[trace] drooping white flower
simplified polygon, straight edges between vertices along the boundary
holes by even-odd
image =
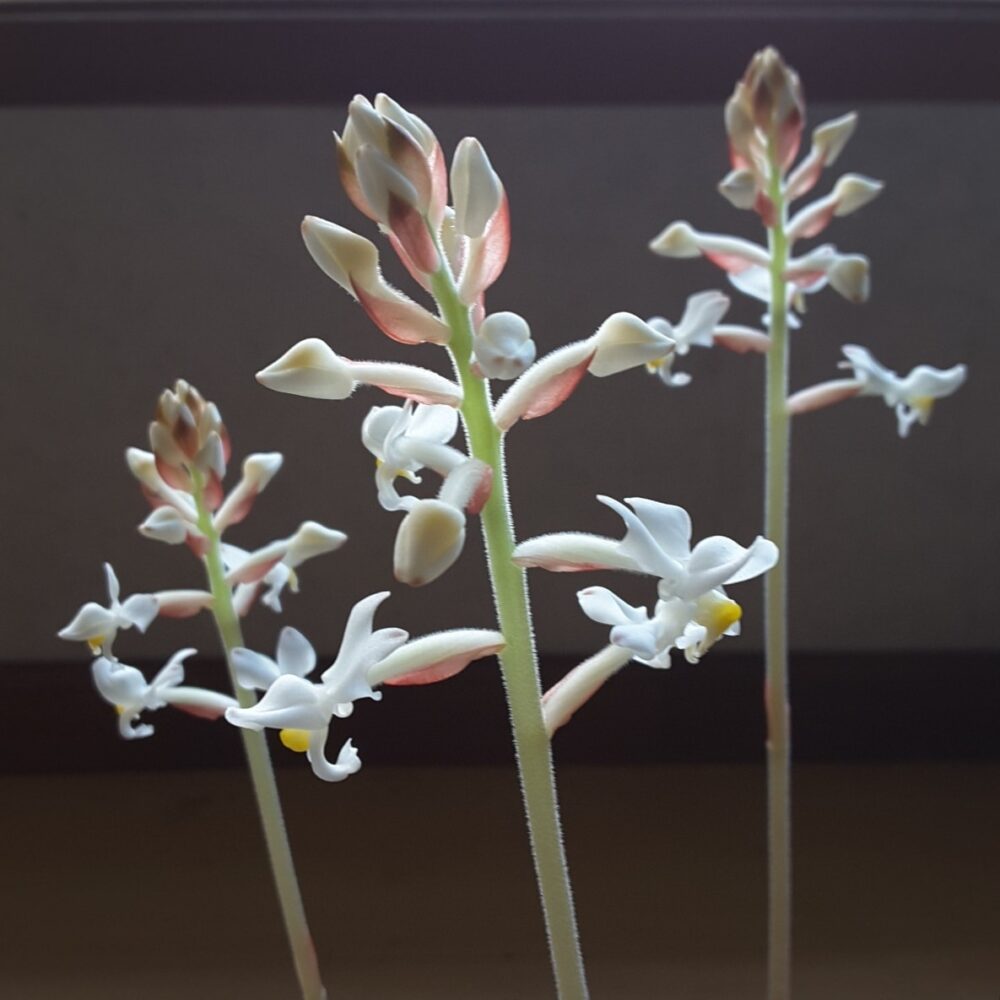
[[[286,586],[295,594],[298,590],[298,576],[295,571],[305,560],[336,550],[348,539],[344,533],[307,520],[291,536],[271,543],[251,552],[223,542],[220,548],[226,571],[226,582],[234,587],[234,607],[238,615],[244,616],[249,610],[262,587],[265,591],[260,601],[276,612],[281,612],[281,594]]]
[[[184,679],[184,661],[197,651],[189,648],[177,651],[149,683],[140,670],[104,656],[98,657],[92,665],[93,680],[100,694],[118,713],[120,735],[126,739],[146,738],[154,733],[154,726],[137,722],[142,712],[155,710],[171,705],[204,718],[218,718],[229,708],[238,704],[234,698],[213,691],[181,686]]]
[[[341,781],[361,768],[360,759],[350,740],[343,744],[336,762],[330,762],[324,754],[332,717],[344,718],[353,711],[353,702],[360,698],[380,699],[367,679],[367,671],[405,642],[408,636],[404,630],[391,628],[372,631],[375,609],[390,595],[383,591],[363,599],[354,606],[348,618],[337,659],[322,675],[319,683],[310,682],[304,676],[312,671],[315,661],[311,646],[283,634],[286,652],[278,651],[283,663],[274,662],[274,671],[269,670],[265,658],[245,651],[233,659],[242,674],[241,681],[267,689],[258,704],[249,708],[231,708],[226,713],[227,720],[236,725],[255,730],[271,728],[280,730],[282,743],[290,749],[305,753],[316,775],[326,781]]]
[[[822,383],[796,393],[787,400],[787,408],[790,413],[799,414],[822,408],[842,400],[858,396],[879,396],[896,412],[899,436],[906,437],[914,423],[928,424],[935,400],[951,395],[964,383],[967,373],[966,365],[960,364],[944,370],[921,364],[902,377],[879,363],[865,348],[855,345],[845,345],[842,350],[847,359],[838,366],[852,371],[852,377]]]
[[[513,556],[518,565],[561,571],[579,571],[591,569],[621,569],[656,576],[658,600],[652,616],[643,608],[635,608],[604,587],[587,588],[578,594],[583,611],[594,620],[612,626],[611,643],[631,650],[637,659],[652,666],[668,666],[670,648],[679,648],[695,658],[722,634],[728,634],[739,618],[739,607],[721,592],[722,585],[748,580],[770,569],[778,559],[777,546],[760,536],[747,548],[724,536],[712,536],[690,547],[691,523],[684,508],[639,498],[627,499],[628,506],[604,496],[597,498],[618,513],[626,523],[626,535],[620,541],[575,532],[542,536],[518,544]]]
[[[315,666],[315,653],[305,637],[291,628],[282,631],[275,660],[247,650],[234,650],[234,664],[242,685],[266,690],[260,702],[252,708],[231,708],[225,715],[232,724],[252,729],[272,728],[280,730],[281,743],[293,750],[306,753],[315,774],[326,781],[340,781],[359,770],[361,761],[350,740],[343,744],[335,763],[326,759],[325,750],[332,718],[346,718],[353,712],[353,703],[361,698],[381,699],[381,693],[373,689],[380,684],[409,684],[432,683],[454,675],[475,659],[495,653],[504,646],[503,636],[494,631],[462,629],[436,634],[408,642],[407,632],[393,627],[373,631],[373,615],[388,595],[385,591],[360,600],[351,610],[336,661],[323,672],[318,683],[305,679]]]
[[[110,657],[112,644],[119,630],[135,627],[143,633],[156,616],[159,608],[156,596],[151,594],[132,595],[123,602],[119,600],[120,586],[117,576],[109,563],[105,563],[104,567],[109,601],[107,608],[91,601],[83,605],[68,625],[58,632],[59,637],[66,640],[86,642],[95,654],[102,652]]]
[[[444,478],[468,456],[447,444],[458,431],[458,414],[454,408],[442,405],[414,404],[408,401],[403,407],[394,406],[372,407],[362,424],[362,442],[376,459],[376,483],[380,505],[387,510],[410,510],[418,498],[400,495],[395,489],[395,480],[400,476],[414,483],[420,483],[419,471],[429,467]]]

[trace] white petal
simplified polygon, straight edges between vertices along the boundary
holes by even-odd
[[[663,549],[639,517],[618,501],[606,496],[598,496],[598,500],[613,509],[625,522],[627,530],[625,536],[620,543],[620,551],[626,556],[632,559],[641,571],[665,579],[675,579],[681,575],[682,571],[679,562]]]
[[[88,602],[78,611],[69,624],[60,630],[57,634],[59,638],[74,641],[88,641],[92,639],[99,641],[103,639],[112,637],[118,628],[115,617],[105,608],[93,602]]]
[[[330,701],[338,703],[352,702],[363,697],[376,698],[381,697],[372,691],[367,675],[371,667],[405,642],[409,636],[404,630],[391,628],[372,631],[375,611],[390,594],[386,590],[371,595],[357,602],[352,608],[345,627],[338,656],[332,665],[323,672],[322,681],[327,690]]]
[[[342,746],[335,764],[331,764],[325,757],[325,745],[328,733],[324,730],[321,734],[317,733],[312,736],[307,755],[315,775],[323,780],[331,782],[337,782],[345,779],[360,770],[361,762],[358,753],[349,739]]]
[[[688,564],[688,578],[673,591],[682,599],[693,600],[725,583],[742,581],[763,573],[777,562],[778,554],[776,545],[760,536],[747,549],[725,536],[712,536],[701,541],[695,546]]]
[[[316,654],[313,647],[301,632],[289,626],[285,626],[279,635],[276,653],[276,663],[281,672],[304,677],[312,672],[316,664]]]
[[[712,290],[691,295],[687,300],[684,313],[680,322],[675,329],[675,339],[688,344],[707,347],[713,345],[712,335],[715,328],[728,310],[730,303],[729,297],[718,291]]]
[[[142,705],[148,686],[144,676],[137,668],[101,656],[94,660],[91,667],[93,681],[102,697],[110,704],[138,710]]]
[[[626,503],[631,506],[639,520],[646,526],[659,548],[673,558],[679,560],[686,559],[690,553],[691,523],[690,517],[684,508],[642,498],[626,498]]]
[[[902,381],[902,390],[905,396],[911,400],[923,397],[935,399],[942,398],[952,394],[964,383],[967,373],[966,365],[960,364],[946,370],[942,370],[926,365],[921,365],[913,369]]]
[[[599,623],[612,626],[644,623],[648,623],[649,618],[645,607],[635,607],[628,604],[607,588],[596,586],[583,589],[577,593],[577,598],[582,610],[592,620]]]
[[[140,632],[144,632],[157,615],[159,608],[156,596],[145,594],[139,594],[128,597],[121,607],[121,612],[129,622],[137,627]]]
[[[282,672],[276,662],[269,657],[244,647],[238,647],[232,650],[230,658],[238,683],[244,688],[266,691]]]
[[[317,685],[293,675],[283,674],[274,681],[257,705],[249,708],[232,708],[226,711],[226,719],[234,725],[257,730],[264,728],[317,730],[325,728],[329,721],[329,716],[320,706],[320,691]]]

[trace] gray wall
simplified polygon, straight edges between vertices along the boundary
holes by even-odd
[[[372,463],[357,434],[366,407],[388,401],[370,390],[340,404],[269,394],[251,376],[300,337],[321,335],[346,357],[407,360],[448,370],[443,351],[396,346],[372,328],[356,305],[314,267],[298,239],[298,219],[310,212],[373,235],[336,187],[329,133],[343,124],[344,109],[245,108],[3,109],[0,310],[6,343],[2,490],[6,660],[42,660],[78,655],[53,636],[81,602],[102,597],[101,561],[115,564],[126,592],[199,584],[199,569],[185,552],[142,540],[133,531],[147,510],[121,459],[127,444],[145,445],[145,427],[159,388],[183,374],[221,405],[239,458],[249,450],[282,450],[287,465],[233,541],[251,546],[287,532],[310,516],[350,533],[345,549],[303,568],[303,594],[289,599],[283,621],[301,626],[322,648],[334,648],[349,604],[377,588],[395,591],[379,620],[418,632],[457,625],[489,625],[491,609],[474,532],[461,561],[438,584],[408,592],[391,579],[391,546],[398,519],[375,504]],[[894,418],[878,401],[860,400],[798,419],[794,435],[791,640],[798,649],[971,649],[997,644],[993,563],[998,556],[995,374],[1000,360],[995,327],[1000,310],[996,197],[1000,111],[990,106],[862,107],[861,127],[837,167],[888,181],[879,201],[828,230],[831,241],[873,258],[873,300],[854,308],[829,291],[811,299],[805,328],[794,336],[793,387],[833,377],[841,343],[860,342],[901,372],[920,362],[971,365],[970,382],[907,441],[897,439]],[[724,284],[707,262],[665,261],[646,251],[647,240],[672,219],[755,237],[753,217],[731,209],[713,190],[726,167],[720,112],[717,108],[422,109],[449,152],[465,133],[481,137],[511,196],[514,230],[511,262],[488,302],[526,315],[542,351],[588,334],[613,310],[679,317],[687,294]],[[761,523],[761,359],[714,351],[691,355],[692,386],[671,392],[640,372],[587,382],[560,411],[510,432],[509,455],[519,536],[564,528],[618,534],[619,519],[592,499],[599,492],[682,503],[693,512],[696,536],[723,533],[749,542]],[[651,580],[536,574],[532,581],[541,649],[585,654],[604,641],[605,630],[577,612],[574,590],[588,582],[604,582],[640,604],[654,599]],[[120,656],[157,656],[189,643],[212,649],[209,623],[156,623],[148,637],[122,636]],[[742,649],[760,647],[758,582],[735,590],[748,611]],[[262,608],[247,625],[250,641],[271,647],[277,620]],[[761,310],[734,295],[733,320],[753,323]],[[810,108],[812,124],[846,108]]]

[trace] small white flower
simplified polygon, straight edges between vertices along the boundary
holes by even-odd
[[[359,770],[361,761],[349,740],[342,746],[336,762],[330,762],[324,754],[332,717],[345,718],[353,709],[353,702],[361,698],[381,699],[381,694],[373,689],[368,677],[369,671],[405,642],[409,636],[404,630],[391,628],[372,631],[374,612],[389,594],[381,591],[359,601],[350,613],[337,658],[316,683],[306,680],[304,675],[311,672],[315,657],[304,637],[290,638],[283,632],[285,651],[279,646],[279,662],[271,661],[273,671],[264,657],[244,651],[240,654],[238,667],[244,680],[256,686],[266,686],[266,692],[258,704],[250,708],[230,708],[226,713],[227,721],[242,727],[257,730],[272,728],[280,730],[282,743],[291,750],[306,753],[315,774],[326,781],[340,781]]]
[[[668,666],[670,648],[684,649],[689,659],[697,659],[719,636],[730,633],[740,617],[739,606],[726,598],[721,586],[750,579],[773,567],[779,557],[776,545],[760,536],[747,548],[724,536],[712,536],[690,546],[691,524],[686,511],[679,507],[639,498],[626,500],[631,508],[604,496],[597,498],[619,514],[628,528],[622,541],[576,533],[550,534],[521,543],[514,551],[515,563],[561,571],[613,568],[652,575],[658,578],[658,601],[651,617],[644,608],[632,607],[607,588],[589,587],[578,594],[583,611],[594,620],[612,626],[611,643],[631,651],[638,661],[657,667]]]
[[[176,652],[151,681],[147,682],[141,670],[101,655],[92,664],[92,676],[98,691],[104,699],[115,707],[119,717],[119,733],[125,739],[146,738],[154,733],[152,725],[137,723],[142,711],[161,709],[169,704],[204,718],[216,718],[237,704],[234,698],[211,691],[181,686],[184,679],[184,661],[197,651],[189,648]]]
[[[403,477],[414,483],[420,483],[419,472],[426,467],[445,477],[468,457],[447,444],[458,430],[458,415],[454,408],[443,405],[414,404],[408,401],[404,406],[372,407],[362,425],[362,442],[376,459],[376,483],[380,505],[387,510],[409,510],[417,503],[417,497],[402,496],[395,490],[395,479]]]
[[[88,602],[79,610],[70,623],[58,632],[58,636],[63,639],[86,642],[95,654],[103,652],[106,656],[110,655],[113,642],[119,630],[135,627],[142,633],[157,615],[159,608],[156,596],[151,594],[132,595],[123,602],[119,602],[120,588],[118,579],[109,563],[104,563],[104,570],[106,578],[109,603],[105,608],[95,602]]]
[[[847,360],[840,363],[839,367],[850,369],[860,384],[859,395],[881,396],[887,405],[895,409],[900,437],[906,437],[915,422],[926,425],[930,418],[934,402],[955,392],[965,381],[967,370],[965,365],[959,364],[944,370],[921,364],[902,377],[881,365],[865,348],[855,345],[845,345],[842,350]]]

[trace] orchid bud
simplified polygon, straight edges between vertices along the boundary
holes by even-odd
[[[150,441],[160,475],[171,485],[188,491],[192,489],[189,474],[194,469],[206,476],[213,475],[220,480],[224,474],[229,449],[228,436],[217,407],[213,404],[207,403],[197,390],[183,379],[178,379],[173,389],[164,390],[159,397],[154,419],[149,428]]]
[[[856,304],[866,302],[870,295],[869,259],[862,255],[843,255],[838,257],[828,272],[829,284],[840,294],[849,301]]]
[[[483,235],[487,225],[500,207],[503,196],[503,187],[480,142],[473,137],[466,137],[459,143],[453,158],[450,177],[456,224],[459,231],[472,238],[477,238]]]
[[[256,374],[257,380],[265,387],[290,394],[323,399],[344,399],[351,395],[356,385],[345,360],[341,358],[323,341],[317,338],[309,338],[296,344],[275,361]]]
[[[755,174],[749,168],[739,168],[731,171],[718,185],[719,192],[735,207],[741,209],[752,209],[756,202],[759,188]]]
[[[535,361],[536,347],[532,339],[528,323],[518,314],[511,312],[499,312],[491,314],[485,318],[476,332],[473,343],[475,371],[485,377],[508,380],[516,378]]]
[[[438,578],[456,561],[462,550],[465,538],[465,517],[462,511],[448,503],[435,499],[424,499],[417,502],[404,517],[397,534],[394,552],[394,574],[400,582],[413,586],[422,586]]]
[[[805,118],[805,108],[801,84],[797,73],[787,66],[776,49],[769,47],[754,55],[744,75],[745,99],[754,123],[767,139],[776,142],[778,165],[787,170],[797,153]]]

